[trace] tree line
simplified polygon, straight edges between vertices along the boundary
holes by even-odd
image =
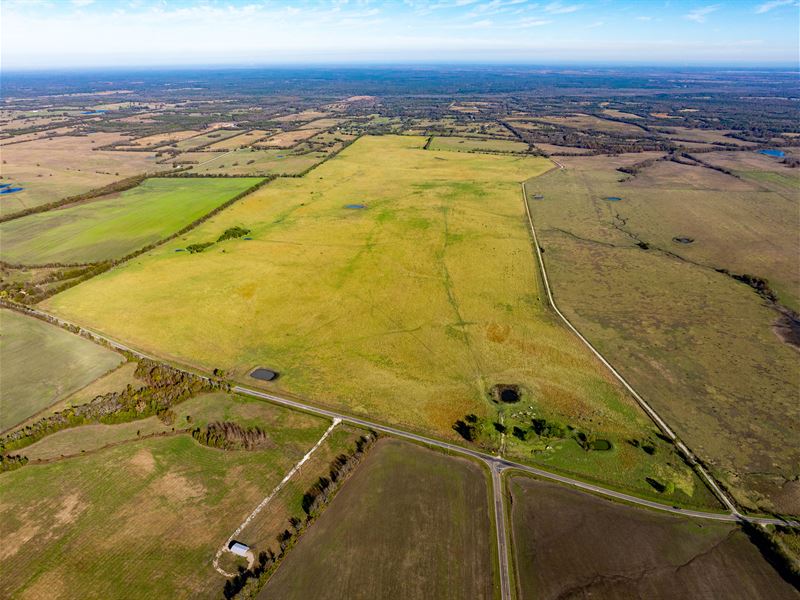
[[[328,477],[323,476],[309,488],[303,497],[303,514],[301,518],[293,516],[289,520],[289,526],[275,537],[278,543],[278,554],[271,550],[260,552],[257,565],[251,569],[240,568],[237,575],[226,581],[222,594],[226,600],[256,600],[261,590],[277,567],[302,534],[321,513],[347,478],[354,470],[377,439],[377,433],[371,431],[359,437],[352,452],[348,454],[340,454],[330,463]]]

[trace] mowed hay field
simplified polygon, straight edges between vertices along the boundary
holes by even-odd
[[[518,153],[527,151],[529,146],[525,143],[514,140],[480,139],[461,137],[448,137],[434,136],[429,146],[430,150],[449,150],[465,152],[477,151]]]
[[[5,262],[26,264],[65,263],[86,263],[119,258],[141,247],[158,241],[179,230],[258,182],[259,178],[231,178],[208,180],[184,178],[152,178],[129,190],[93,201],[20,218],[0,224],[1,256]]]
[[[709,466],[743,506],[754,509],[800,514],[797,478],[800,455],[796,434],[800,418],[796,394],[800,386],[800,361],[796,350],[781,340],[773,328],[779,316],[752,288],[716,271],[716,267],[768,277],[788,304],[792,303],[797,260],[790,229],[797,208],[775,192],[749,189],[750,183],[697,167],[686,167],[688,173],[671,174],[672,167],[645,171],[628,183],[619,183],[615,166],[642,160],[641,156],[564,158],[567,168],[528,182],[529,201],[557,302],[569,319],[595,344]],[[679,244],[671,238],[685,236],[695,239],[691,244]],[[648,251],[637,246],[637,240],[649,245]],[[607,196],[621,197],[622,201],[606,201]],[[707,192],[699,189],[706,175]]]
[[[0,309],[0,414],[0,432],[8,429],[88,384],[125,360],[121,355],[59,328],[36,319],[5,309]]]
[[[719,598],[749,600],[795,599],[799,595],[771,566],[736,525],[693,519],[631,507],[555,484],[522,477],[512,477],[509,482],[515,568],[519,600],[552,600],[564,598]]]
[[[220,598],[225,579],[213,569],[212,561],[217,549],[327,429],[329,421],[248,399],[214,393],[191,408],[197,423],[223,419],[264,429],[272,441],[268,449],[248,451],[225,451],[200,445],[188,434],[137,440],[74,458],[43,464],[29,464],[23,468],[0,475],[0,536],[4,540],[0,555],[0,596],[24,598]]]
[[[128,152],[93,149],[106,145],[123,141],[124,137],[117,134],[97,133],[84,136],[62,136],[3,146],[1,171],[2,182],[25,188],[22,191],[0,196],[0,215],[4,216],[25,209],[87,192],[137,174],[165,170],[164,166],[157,164],[153,153],[143,152]]]
[[[257,365],[276,369],[282,376],[269,389],[386,422],[460,441],[452,426],[469,412],[493,421],[508,408],[494,402],[489,391],[497,383],[517,384],[524,392],[524,407],[613,441],[612,452],[586,452],[571,438],[534,453],[531,445],[508,443],[515,459],[536,461],[640,493],[654,493],[645,477],[674,480],[677,488],[695,503],[708,501],[689,469],[667,450],[651,456],[625,442],[654,435],[651,423],[574,336],[559,325],[543,304],[519,183],[550,168],[546,159],[421,150],[426,139],[385,136],[360,140],[303,178],[274,181],[177,240],[44,302],[47,309],[152,353],[209,370],[219,367],[252,386],[258,383],[247,375]],[[218,243],[200,254],[175,253],[177,247],[215,240],[233,225],[251,229],[248,237]],[[486,450],[497,451],[501,437],[495,433]]]
[[[493,535],[486,475],[481,467],[464,459],[455,458],[398,440],[384,439],[378,442],[315,524],[307,531],[268,582],[259,596],[260,600],[279,598],[288,600],[356,598],[413,599],[490,599],[495,597]]]

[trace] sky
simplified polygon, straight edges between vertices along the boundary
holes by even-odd
[[[699,66],[798,66],[800,39],[800,0],[562,0],[533,2],[526,0],[401,0],[386,2],[357,0],[0,0],[0,68],[7,70],[120,67],[316,64],[382,64],[491,63],[546,65],[583,64]]]

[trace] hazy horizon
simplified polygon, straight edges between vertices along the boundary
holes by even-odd
[[[759,0],[730,3],[683,0],[647,2],[626,0],[530,2],[526,0],[464,0],[385,2],[335,0],[327,2],[262,2],[250,0],[171,1],[135,0],[122,2],[25,0],[5,0],[2,5],[2,69],[8,71],[118,68],[123,69],[220,67],[453,65],[690,67],[797,68],[799,3],[795,0]]]

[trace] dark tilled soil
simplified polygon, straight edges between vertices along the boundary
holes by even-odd
[[[561,486],[518,476],[509,483],[513,500],[511,513],[520,600],[535,599],[601,598],[605,600],[629,598],[666,599],[683,598],[768,599],[772,600],[800,598],[800,594],[776,572],[737,526],[687,518],[630,507]]]

